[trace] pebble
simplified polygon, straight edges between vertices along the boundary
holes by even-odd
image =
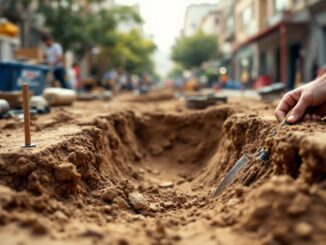
[[[111,188],[106,189],[102,195],[101,196],[102,200],[109,202],[112,202],[114,198],[116,198],[118,196],[118,192],[115,188],[109,187]]]
[[[66,221],[69,219],[67,217],[62,211],[58,210],[54,213],[54,216],[58,219],[62,221]]]
[[[234,192],[235,190],[235,195],[236,193],[237,197],[241,197],[243,195],[244,191],[244,189],[240,186],[236,186]]]
[[[174,183],[170,181],[166,181],[168,182],[163,182],[159,184],[159,187],[162,188],[172,188],[174,185]]]
[[[174,207],[174,205],[172,201],[167,201],[169,202],[164,202],[163,205],[164,208],[170,208]]]
[[[239,199],[237,198],[234,198],[230,199],[227,203],[228,206],[233,206],[239,203]]]
[[[82,233],[80,234],[81,236],[90,237],[102,238],[104,237],[104,233],[102,229],[100,227],[93,225],[88,225]]]
[[[120,196],[116,197],[113,201],[113,203],[117,205],[120,209],[125,209],[126,211],[129,207],[129,206],[125,199]]]
[[[304,238],[306,239],[311,237],[313,231],[313,227],[309,224],[305,222],[300,222],[300,223],[296,225],[294,231],[295,229],[295,232],[299,237]]]
[[[159,207],[155,204],[151,203],[149,206],[149,210],[153,212],[158,212],[159,211]]]
[[[129,201],[135,210],[148,210],[149,206],[149,204],[147,200],[145,199],[143,195],[138,192],[130,192],[128,196]]]

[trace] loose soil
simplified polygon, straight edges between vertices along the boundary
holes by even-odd
[[[325,244],[326,236],[326,122],[303,122],[296,125],[279,128],[273,116],[275,105],[242,98],[231,98],[229,104],[213,106],[204,110],[189,110],[184,107],[184,102],[173,98],[172,94],[157,92],[148,96],[134,97],[130,95],[123,95],[110,102],[76,102],[73,107],[54,108],[50,115],[33,117],[32,122],[32,135],[36,148],[20,149],[23,139],[22,122],[14,119],[0,121],[0,232],[1,244],[231,244]],[[240,172],[235,181],[219,197],[211,198],[213,190],[238,159],[245,153],[250,157],[249,164]],[[261,148],[267,149],[270,155],[269,160],[262,162],[253,156]]]

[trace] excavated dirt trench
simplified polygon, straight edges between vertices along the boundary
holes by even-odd
[[[326,145],[323,139],[326,126],[324,122],[279,128],[273,119],[247,113],[245,109],[236,109],[232,106],[218,106],[203,111],[178,113],[125,111],[97,117],[91,122],[78,123],[79,128],[51,145],[43,146],[36,150],[4,153],[0,153],[0,236],[8,244],[43,243],[128,244],[310,244],[322,244],[325,240],[326,194],[325,187],[326,159]],[[251,157],[247,167],[241,171],[235,182],[217,198],[211,198],[211,192],[237,160],[244,152]],[[262,162],[252,156],[261,148],[269,149],[270,159]]]

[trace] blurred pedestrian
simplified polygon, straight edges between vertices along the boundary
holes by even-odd
[[[55,42],[53,38],[49,35],[45,35],[43,38],[43,41],[46,46],[45,55],[46,53],[46,60],[49,66],[51,67],[55,80],[59,81],[62,87],[64,88],[68,88],[68,86],[65,80],[65,73],[64,62],[63,49],[61,45],[59,43]]]
[[[79,65],[75,62],[74,64],[73,62],[72,68],[74,72],[75,80],[75,84],[74,89],[78,91],[79,92],[81,92],[82,88],[81,74]]]
[[[322,73],[319,77],[313,81],[285,94],[275,111],[275,115],[278,121],[282,121],[290,110],[293,109],[287,120],[288,123],[295,123],[302,119],[306,120],[320,120],[326,116],[326,75],[325,70],[323,75]]]

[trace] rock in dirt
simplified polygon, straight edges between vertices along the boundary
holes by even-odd
[[[13,195],[13,191],[8,187],[4,186],[0,186],[0,206],[4,207],[8,205],[13,200],[12,193]]]
[[[164,202],[163,205],[164,208],[171,208],[175,207],[175,206],[172,201],[167,201],[169,202]]]
[[[145,199],[143,195],[138,192],[130,192],[128,196],[129,201],[135,210],[148,210],[149,206],[149,204],[147,200]]]
[[[104,237],[104,232],[101,228],[96,225],[88,225],[80,234],[80,236],[89,237],[99,238],[100,239]]]
[[[112,202],[114,198],[116,198],[117,197],[119,193],[118,192],[115,188],[111,187],[107,189],[106,189],[101,196],[102,200],[109,202]]]
[[[305,222],[300,222],[300,223],[296,225],[294,229],[296,234],[300,237],[306,239],[310,238],[313,232],[313,227],[309,224]]]
[[[69,163],[64,163],[56,167],[54,174],[55,174],[55,178],[59,181],[71,181],[75,184],[77,184],[80,182],[81,176],[77,171],[76,167],[73,165]]]
[[[168,182],[163,182],[159,184],[159,187],[162,188],[172,188],[174,185],[174,183],[170,181],[166,181]]]
[[[116,197],[113,201],[114,205],[115,203],[116,205],[119,209],[123,209],[125,210],[129,209],[129,206],[125,199],[120,196]]]
[[[67,221],[68,219],[68,218],[62,211],[58,210],[54,213],[54,217],[59,220],[62,221]]]

